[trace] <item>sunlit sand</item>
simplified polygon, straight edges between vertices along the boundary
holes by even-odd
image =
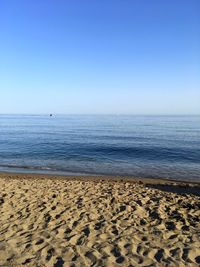
[[[77,179],[39,175],[0,174],[0,181],[1,194],[0,199],[0,266],[128,266],[198,266],[200,262],[200,199],[198,195],[172,193],[153,188],[153,184],[146,185],[140,182],[123,181],[119,178],[116,182],[100,178],[93,178],[85,177]],[[154,184],[160,182],[155,180]]]

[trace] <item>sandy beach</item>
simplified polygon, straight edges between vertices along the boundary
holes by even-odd
[[[11,174],[1,173],[0,178],[0,266],[118,266],[200,266],[200,204],[199,187],[196,185],[173,183],[160,180],[135,180],[131,181],[123,178],[108,180],[104,177],[66,177],[26,174]]]

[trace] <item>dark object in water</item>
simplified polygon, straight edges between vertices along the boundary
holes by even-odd
[[[51,117],[54,115],[50,114],[50,118]]]

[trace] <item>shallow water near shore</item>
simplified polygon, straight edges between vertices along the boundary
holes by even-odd
[[[0,171],[19,172],[52,173],[78,175],[126,175],[154,178],[161,178],[189,181],[200,181],[200,116],[135,116],[87,115],[55,115],[51,117],[47,115],[0,115]]]

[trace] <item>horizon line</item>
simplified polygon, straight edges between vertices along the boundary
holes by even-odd
[[[15,115],[34,116],[48,116],[51,114],[54,116],[58,115],[59,116],[97,116],[200,116],[200,113],[189,113],[191,114],[185,113],[147,113],[0,113],[0,117],[2,115]]]

